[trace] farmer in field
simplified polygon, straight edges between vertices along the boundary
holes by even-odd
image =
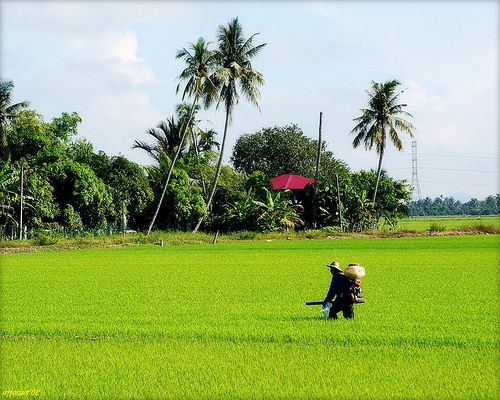
[[[354,309],[353,305],[354,301],[351,295],[351,279],[344,274],[340,268],[340,264],[336,261],[332,261],[327,267],[329,268],[332,275],[332,278],[329,290],[323,302],[323,303],[332,302],[328,317],[331,319],[337,319],[337,313],[341,310],[345,319],[354,319]]]

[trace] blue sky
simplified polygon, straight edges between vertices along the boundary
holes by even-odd
[[[353,120],[367,103],[366,93],[371,81],[398,79],[407,90],[402,97],[414,117],[411,122],[417,127],[419,178],[422,196],[456,195],[465,199],[467,194],[480,198],[499,191],[498,94],[498,25],[499,1],[410,1],[406,2],[386,1],[317,1],[224,2],[128,1],[21,1],[1,0],[1,76],[15,82],[15,100],[28,100],[47,120],[63,112],[77,111],[83,119],[79,135],[89,139],[95,147],[113,155],[121,153],[133,160],[144,164],[150,161],[141,150],[131,150],[134,139],[146,139],[145,130],[172,114],[181,97],[174,92],[182,63],[174,58],[176,51],[201,36],[214,42],[217,27],[238,15],[247,35],[260,31],[257,41],[268,44],[252,65],[264,75],[266,83],[261,92],[260,111],[242,101],[237,107],[229,134],[226,161],[237,136],[265,127],[297,123],[309,137],[317,137],[319,111],[324,113],[323,136],[334,155],[347,162],[352,169],[376,168],[377,158],[374,152],[351,148]],[[404,139],[405,151],[399,154],[389,145],[383,165],[394,178],[411,180],[411,140]],[[199,113],[204,125],[222,133],[224,112],[212,109]]]

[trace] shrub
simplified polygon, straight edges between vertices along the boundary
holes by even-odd
[[[472,232],[495,233],[500,233],[500,227],[498,227],[492,224],[478,223],[480,224],[474,225],[476,224],[472,225],[462,226],[460,229],[463,231],[468,232]]]
[[[327,226],[322,228],[321,227],[321,231],[327,233],[333,233],[335,234],[340,233],[340,227],[338,226]]]
[[[499,233],[500,231],[500,227],[498,227],[492,224],[487,224],[481,223],[476,226],[476,229],[481,232],[488,233]]]
[[[256,234],[256,232],[250,231],[240,231],[242,232],[238,232],[237,237],[241,240],[251,240],[255,238]]]
[[[432,222],[430,225],[429,232],[442,232],[446,230],[446,227],[443,225],[436,222]]]
[[[39,233],[34,240],[34,244],[40,246],[45,246],[52,245],[57,243],[57,239],[47,233]]]

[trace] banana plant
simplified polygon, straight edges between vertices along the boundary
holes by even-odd
[[[275,231],[281,229],[288,230],[293,229],[298,225],[303,225],[303,221],[300,219],[298,211],[302,209],[302,205],[298,204],[294,205],[283,195],[290,191],[279,192],[281,191],[272,192],[265,188],[265,197],[264,201],[253,201],[259,208],[259,215],[257,219],[262,230],[267,231]]]

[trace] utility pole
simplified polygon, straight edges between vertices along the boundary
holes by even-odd
[[[338,203],[339,222],[340,231],[342,234],[343,230],[342,211],[342,209],[340,195],[339,181],[338,174],[335,174],[336,178],[337,193]]]
[[[122,236],[125,236],[126,221],[125,208],[124,202],[122,199],[121,205],[122,223]]]
[[[20,205],[19,226],[19,239],[22,240],[23,238],[23,190],[24,190],[23,186],[24,182],[23,181],[24,169],[23,164],[21,164],[20,177]]]
[[[322,131],[322,118],[323,114],[324,113],[320,112],[319,123],[319,127],[318,144],[317,148],[316,167],[315,171],[314,190],[314,194],[313,198],[315,197],[316,193],[319,176],[320,159],[321,151],[321,145],[322,141],[321,137]]]
[[[418,179],[417,158],[417,141],[412,141],[412,184],[414,191],[414,196],[415,194],[415,189],[416,191],[417,199],[419,200],[421,199],[421,195],[419,183]]]
[[[321,152],[321,145],[322,117],[323,113],[321,112],[320,111],[319,120],[319,132],[318,137],[317,152],[315,172],[315,176],[313,186],[313,191],[311,201],[311,219],[315,218],[314,217],[314,206],[316,195],[318,185],[319,173],[320,160]],[[311,221],[309,221],[307,225],[311,225]]]

